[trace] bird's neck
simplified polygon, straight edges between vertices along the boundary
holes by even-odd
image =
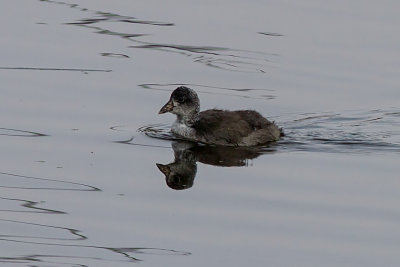
[[[196,111],[195,111],[188,114],[182,115],[177,115],[177,121],[182,124],[184,124],[189,127],[191,127],[198,121],[199,117],[199,113]]]

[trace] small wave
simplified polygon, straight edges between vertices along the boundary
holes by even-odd
[[[149,137],[166,140],[174,141],[179,139],[171,133],[170,128],[170,126],[166,124],[151,124],[138,128],[138,132],[142,133]]]
[[[73,9],[77,9],[83,12],[89,12],[93,13],[98,17],[94,18],[82,19],[76,22],[66,23],[69,24],[84,25],[97,23],[105,21],[130,23],[143,24],[159,26],[173,26],[173,23],[156,21],[148,20],[141,20],[131,16],[126,16],[108,12],[92,10],[85,8],[78,4],[73,4],[67,3],[63,1],[51,0],[38,0],[42,2],[54,4],[63,5]]]
[[[81,72],[86,74],[90,72],[110,72],[113,70],[101,69],[95,69],[75,68],[62,68],[42,67],[8,67],[2,66],[1,65],[0,70],[22,70],[41,71],[64,71]]]
[[[283,140],[279,142],[279,146],[284,149],[293,150],[321,151],[332,152],[356,152],[360,153],[379,152],[400,152],[400,120],[397,111],[376,110],[370,111],[352,111],[344,113],[320,113],[296,115],[292,118],[287,120],[283,125],[286,136]]]
[[[272,59],[276,58],[277,54],[227,47],[220,47],[209,45],[193,45],[176,43],[152,42],[139,41],[137,37],[149,35],[149,33],[129,33],[112,30],[105,28],[111,23],[123,23],[147,25],[154,27],[170,27],[176,25],[171,22],[167,22],[139,19],[131,16],[127,16],[114,13],[92,10],[84,8],[77,4],[69,4],[64,2],[49,0],[42,2],[64,5],[70,8],[78,9],[83,12],[89,13],[91,17],[79,19],[75,21],[64,24],[88,28],[93,30],[97,33],[120,37],[135,43],[131,48],[140,49],[149,49],[181,55],[191,59],[193,62],[202,64],[205,66],[227,71],[251,73],[266,73],[268,68],[271,68]],[[278,33],[259,32],[259,34],[271,36],[282,36]]]
[[[121,53],[110,53],[106,52],[108,53],[101,53],[102,56],[106,57],[121,58],[130,58],[129,56]]]
[[[31,190],[54,190],[77,191],[102,191],[98,188],[85,184],[66,181],[52,179],[37,177],[15,174],[14,173],[0,172],[1,181],[0,188],[26,189]]]
[[[41,133],[31,131],[14,129],[8,128],[0,128],[0,135],[8,136],[25,137],[35,137],[48,136],[48,135]]]
[[[284,36],[283,34],[272,32],[258,32],[258,34],[269,36],[278,37]]]
[[[181,140],[176,137],[170,132],[170,126],[166,124],[152,124],[148,125],[145,125],[136,130],[142,135],[133,136],[122,140],[114,141],[114,143],[125,144],[137,146],[149,147],[162,148],[170,148],[168,145],[158,144],[154,142],[150,142],[146,137],[155,138],[159,140],[165,140],[170,141]],[[113,126],[109,128],[114,131],[131,132],[127,126]]]
[[[124,248],[120,248],[101,246],[77,244],[59,243],[42,242],[22,240],[18,240],[10,238],[2,237],[0,241],[5,242],[23,245],[27,245],[42,246],[63,248],[63,252],[55,254],[47,253],[49,254],[36,254],[24,256],[17,256],[0,257],[0,262],[15,263],[38,263],[36,262],[55,264],[53,263],[75,266],[81,266],[80,262],[83,260],[88,260],[94,264],[100,262],[120,262],[124,260],[128,262],[139,262],[144,261],[136,255],[151,255],[184,256],[188,256],[192,254],[189,252],[163,248],[130,247]],[[121,256],[123,260],[119,259],[109,258],[103,252],[101,257],[97,256],[90,256],[92,250],[99,250],[108,251]],[[82,256],[82,250],[86,250],[86,256]],[[76,263],[71,263],[72,260],[77,261]],[[53,261],[58,258],[57,262]]]
[[[146,42],[135,40],[139,45],[129,47],[133,48],[150,49],[161,51],[180,54],[192,58],[193,62],[204,64],[206,66],[228,71],[250,73],[266,73],[266,69],[269,68],[272,61],[270,57],[275,57],[278,55],[263,52],[229,48],[227,47],[200,46],[176,44],[154,43]]]
[[[11,204],[9,208],[0,209],[0,211],[4,212],[23,213],[38,213],[61,214],[65,214],[66,212],[61,211],[57,210],[40,207],[37,207],[45,202],[41,201],[40,202],[24,199],[14,198],[0,197],[0,200],[3,200],[3,203],[6,203],[6,206],[8,207],[8,203],[6,202],[11,202]],[[15,207],[15,203],[19,203],[19,208]]]
[[[5,237],[9,239],[13,239],[22,241],[35,240],[51,240],[66,241],[64,240],[73,241],[85,240],[88,238],[79,232],[81,231],[75,229],[57,226],[46,224],[42,224],[16,220],[4,219],[0,219],[0,225],[2,225],[2,229],[13,228],[21,228],[21,233],[28,231],[31,233],[42,233],[42,235],[32,235],[14,234],[2,235],[1,237]],[[57,232],[58,237],[54,236],[54,232],[49,232],[53,231]],[[40,231],[44,229],[48,231]]]

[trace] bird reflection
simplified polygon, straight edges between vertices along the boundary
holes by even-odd
[[[217,166],[229,167],[236,166],[247,166],[250,159],[253,159],[266,152],[254,147],[233,147],[211,146],[200,145],[188,142],[179,141],[171,143],[174,153],[174,162],[165,165],[158,163],[156,164],[158,168],[165,176],[167,185],[174,190],[183,190],[185,189],[192,188],[197,171],[197,162]]]

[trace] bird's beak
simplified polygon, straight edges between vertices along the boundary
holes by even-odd
[[[167,176],[169,175],[171,171],[168,165],[164,165],[162,164],[156,163],[156,165],[161,172],[165,175]]]
[[[172,100],[169,100],[160,110],[158,114],[162,114],[165,113],[170,112],[172,111],[174,106],[172,102]]]

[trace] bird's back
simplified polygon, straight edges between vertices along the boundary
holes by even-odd
[[[257,112],[252,110],[229,111],[214,109],[199,112],[199,119],[193,126],[196,133],[196,138],[199,141],[210,144],[220,145],[241,146],[252,146],[259,145],[278,140],[281,134],[280,130],[274,123],[269,121]]]

